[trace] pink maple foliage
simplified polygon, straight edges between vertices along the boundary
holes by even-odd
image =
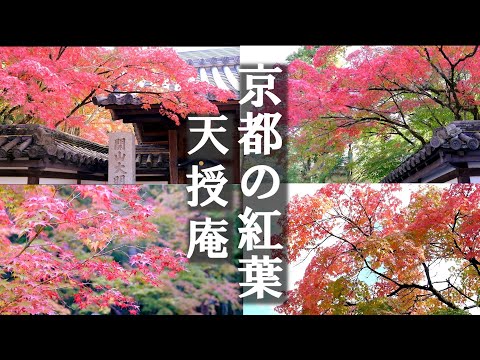
[[[186,64],[172,48],[146,47],[121,47],[115,48],[90,47],[0,47],[0,106],[3,113],[21,114],[14,119],[18,122],[40,122],[51,128],[57,127],[87,129],[86,133],[90,139],[96,138],[104,141],[104,133],[112,126],[111,122],[101,121],[93,127],[89,119],[95,109],[91,97],[98,95],[107,95],[115,89],[120,92],[129,92],[140,97],[146,108],[153,104],[161,104],[159,112],[178,123],[180,118],[192,113],[207,114],[218,114],[218,109],[208,98],[209,93],[219,101],[225,101],[232,97],[232,93],[196,79],[197,74],[194,67]],[[156,85],[148,88],[141,87],[144,80]]]
[[[183,252],[147,243],[146,248],[137,248],[138,239],[146,239],[156,232],[156,227],[148,221],[152,211],[151,206],[143,205],[136,186],[113,187],[105,186],[73,186],[4,186],[0,192],[0,314],[50,314],[63,313],[67,310],[62,306],[59,291],[68,289],[74,292],[74,300],[80,309],[90,307],[99,308],[111,306],[127,309],[131,313],[138,313],[138,307],[133,298],[123,294],[108,282],[115,281],[130,284],[136,277],[155,286],[161,286],[160,274],[166,272],[172,277],[184,269],[186,259]],[[111,257],[112,251],[124,251],[136,247],[136,253],[130,256],[131,267],[122,266]],[[108,283],[95,281],[102,278]],[[87,202],[88,206],[81,204]]]
[[[479,119],[480,91],[480,66],[478,46],[363,46],[353,50],[346,56],[342,55],[346,47],[330,46],[320,46],[314,56],[312,65],[297,58],[289,64],[288,109],[289,124],[294,127],[315,123],[318,137],[325,137],[331,140],[317,153],[336,150],[341,152],[364,131],[370,131],[373,127],[380,137],[387,133],[401,136],[412,144],[425,144],[427,140],[413,120],[412,114],[419,108],[425,109],[431,116],[422,116],[422,121],[432,128],[443,125],[436,119],[435,111],[443,108],[451,120]],[[305,142],[310,134],[302,133],[294,139]]]

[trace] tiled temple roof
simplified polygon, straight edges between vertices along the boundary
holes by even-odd
[[[201,81],[205,81],[220,88],[232,91],[236,94],[236,99],[239,100],[240,80],[239,72],[240,62],[240,47],[230,47],[228,48],[223,48],[182,52],[178,55],[190,65],[193,65],[197,70],[197,79]]]
[[[235,100],[239,100],[240,96],[240,77],[239,73],[240,61],[240,47],[228,47],[223,48],[183,52],[179,52],[179,56],[190,65],[194,66],[197,70],[197,80],[201,81],[205,81],[219,88],[232,91],[235,95]],[[97,96],[93,98],[93,103],[100,106],[113,105],[141,105],[141,100],[134,95],[130,94],[111,93],[107,96]]]
[[[429,143],[424,146],[414,154],[410,156],[399,166],[383,179],[380,181],[383,183],[388,183],[401,182],[412,174],[416,172],[418,167],[433,158],[440,149],[451,152],[462,151],[473,151],[479,149],[480,145],[480,121],[474,120],[472,121],[455,121],[443,127],[436,129]]]
[[[25,159],[36,160],[47,157],[51,160],[55,160],[68,165],[87,167],[96,172],[106,172],[108,168],[108,147],[60,131],[49,129],[43,126],[34,124],[26,125],[0,125],[0,161]],[[136,145],[136,163],[137,171],[146,169],[168,171],[168,165],[169,155],[166,149],[148,145]]]
[[[48,157],[79,166],[95,167],[97,169],[106,169],[108,162],[108,147],[68,134],[58,131],[49,129],[41,125],[30,124],[26,125],[0,125],[0,160],[5,159],[40,159]]]

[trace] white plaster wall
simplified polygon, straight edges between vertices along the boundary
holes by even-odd
[[[5,184],[27,184],[28,182],[28,178],[26,177],[0,177],[0,184],[4,185]]]
[[[470,178],[470,182],[473,183],[480,183],[480,176],[471,176]]]
[[[39,180],[39,184],[49,185],[52,184],[60,184],[58,185],[67,184],[77,184],[77,180],[75,179],[69,179],[51,178],[40,178]]]

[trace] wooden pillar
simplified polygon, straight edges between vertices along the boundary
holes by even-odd
[[[83,176],[87,173],[81,171],[77,171],[77,183],[78,185],[82,184],[82,179],[85,177]]]
[[[40,176],[37,168],[28,168],[27,173],[28,174],[27,179],[27,184],[30,185],[37,185],[39,184]]]
[[[27,183],[29,185],[38,185],[39,183],[39,177],[33,176],[28,176]]]
[[[168,130],[169,162],[170,184],[178,184],[178,157],[177,136],[177,130]]]
[[[468,165],[467,163],[461,163],[460,165],[459,163],[459,168],[457,169],[458,183],[470,183],[470,176],[469,172]]]
[[[180,161],[184,161],[188,158],[187,149],[187,136],[188,130],[186,125],[188,121],[182,121],[178,128],[177,147],[178,151],[177,156]],[[178,182],[180,184],[187,184],[187,177],[186,179],[187,172],[185,168],[179,169]]]

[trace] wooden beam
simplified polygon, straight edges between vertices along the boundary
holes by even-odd
[[[98,180],[106,182],[108,182],[108,173],[103,174],[99,175],[92,175],[92,173],[80,171],[77,172],[78,178],[78,182],[76,183],[82,183],[79,181],[84,180]]]
[[[467,169],[469,170],[469,175],[472,176],[480,176],[480,168],[471,168]]]
[[[159,145],[168,145],[169,142],[167,140],[163,140],[161,141],[151,141],[143,143],[145,144],[150,144],[154,145],[158,144]],[[176,131],[174,130],[173,130],[174,132]],[[170,129],[169,131],[171,131]]]
[[[151,104],[151,109],[142,109],[141,105],[127,104],[122,105],[112,104],[111,104],[103,106],[107,109],[111,109],[117,112],[117,111],[132,110],[143,111],[144,113],[156,111],[158,112],[159,107],[160,109],[160,104]]]
[[[102,166],[96,165],[98,166],[91,165],[91,166],[72,164],[58,160],[52,160],[47,157],[43,159],[35,160],[20,160],[4,159],[0,159],[0,169],[8,167],[8,168],[12,167],[35,168],[39,169],[50,168],[62,170],[68,170],[77,172],[94,173],[107,173],[106,166],[102,165]]]
[[[439,177],[435,179],[434,179],[433,183],[445,183],[451,180],[456,178],[458,179],[458,171],[454,170],[453,170],[452,171]],[[456,181],[460,182],[460,180],[458,180]]]
[[[187,126],[187,122],[182,122],[179,127],[178,132],[178,158],[183,160],[187,158],[187,150],[188,152],[187,145],[187,135],[189,131],[188,132]],[[187,173],[186,169],[178,169],[179,173],[179,184],[187,184],[187,176],[186,178]]]
[[[151,131],[145,131],[144,134],[146,136],[162,136],[167,137],[169,132],[160,130],[157,131],[153,130]]]
[[[231,110],[239,110],[239,101],[237,100],[232,100],[225,103],[224,103],[216,101],[210,101],[218,107],[219,111],[219,112]]]
[[[467,151],[465,155],[461,156],[462,155],[453,154],[449,154],[448,161],[452,162],[453,163],[474,162],[479,162],[480,160],[480,152],[478,151]]]
[[[458,179],[458,183],[471,183],[470,176],[471,175],[468,167],[468,163],[460,163],[455,165],[459,168],[457,169]]]
[[[103,106],[107,109],[110,109],[119,114],[130,111],[134,112],[138,112],[144,114],[150,114],[154,113],[158,114],[159,109],[161,104],[151,104],[151,109],[142,109],[141,105],[127,104],[122,105],[112,104]],[[226,110],[235,109],[239,107],[239,100],[229,100],[226,102],[221,102],[213,100],[211,102],[216,105],[219,109]]]
[[[168,144],[160,146],[155,146],[159,143],[153,142],[143,142],[141,147],[137,147],[136,149],[136,153],[150,153],[155,154],[155,153],[159,154],[162,153],[167,154],[169,153],[168,148]],[[142,147],[144,146],[151,146],[150,148]]]
[[[149,116],[156,117],[160,119],[167,119],[169,118],[160,114],[158,109],[155,110],[151,109],[152,110],[137,108],[133,109],[121,108],[123,109],[118,109],[114,110],[117,117],[121,117],[122,118],[126,116],[130,116],[129,117],[138,115],[141,116]]]
[[[436,159],[438,160],[433,161],[433,162],[422,169],[418,171],[412,170],[410,175],[407,177],[401,180],[400,182],[405,183],[414,183],[421,182],[421,180],[439,168],[444,166],[443,159],[441,158]]]
[[[169,148],[169,161],[170,183],[172,184],[178,184],[178,158],[177,135],[177,130],[168,130]]]
[[[45,164],[43,160],[15,160],[7,159],[9,160],[2,159],[4,160],[0,160],[0,169],[3,167],[17,167],[36,168],[40,168],[45,167]]]
[[[99,166],[98,164],[95,166],[93,162],[89,162],[89,165],[80,165],[67,163],[56,160],[57,161],[53,161],[49,159],[45,159],[45,166],[43,167],[58,169],[69,170],[82,173],[102,173],[107,174],[109,169],[104,165]],[[89,160],[93,160],[90,157]]]
[[[123,116],[122,119],[124,123],[151,123],[158,124],[161,129],[174,129],[178,128],[178,127],[173,120],[169,119],[162,119],[158,117],[146,116],[142,116],[139,115],[130,117],[126,116]]]
[[[142,144],[143,142],[142,133],[144,132],[140,129],[142,128],[142,124],[135,123],[133,124],[134,130],[134,131],[137,141],[138,144]]]
[[[7,177],[47,178],[58,179],[77,179],[99,181],[106,181],[105,176],[101,175],[82,174],[72,173],[63,173],[59,172],[38,170],[34,169],[28,170],[10,170],[0,169],[0,177],[4,176]]]
[[[169,182],[169,177],[167,176],[138,176],[137,174],[136,182],[137,184],[141,184],[142,182],[153,181],[162,181]]]
[[[163,168],[138,168],[137,166],[136,173],[138,175],[144,175],[148,174],[161,175],[168,176],[169,173],[169,169],[167,168],[161,167]]]

